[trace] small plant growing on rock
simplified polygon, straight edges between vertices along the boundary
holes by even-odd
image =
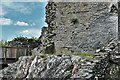
[[[71,21],[72,24],[74,24],[78,23],[78,19],[76,18],[72,18]]]
[[[85,57],[92,58],[95,56],[91,53],[75,53],[72,55],[77,56]]]

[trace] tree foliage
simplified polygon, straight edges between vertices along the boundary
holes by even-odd
[[[16,41],[20,42],[29,41],[27,42],[37,41],[39,38],[34,37],[30,38],[25,37],[21,36],[15,38],[11,41],[0,41],[0,46],[8,46],[10,43],[14,43]]]
[[[8,46],[8,42],[4,41],[6,42],[0,41],[0,46]]]

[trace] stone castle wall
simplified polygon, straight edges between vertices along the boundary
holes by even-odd
[[[51,42],[54,42],[56,50],[57,51],[62,48],[69,48],[69,50],[76,52],[92,52],[97,49],[102,48],[102,47],[107,45],[110,42],[114,40],[117,40],[118,28],[118,18],[117,13],[110,12],[111,10],[110,5],[112,4],[108,2],[49,2],[46,7],[46,21],[48,24],[48,34],[53,34],[53,36],[49,38],[50,43]],[[114,11],[113,9],[112,11]]]

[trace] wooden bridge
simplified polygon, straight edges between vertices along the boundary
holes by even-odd
[[[20,56],[27,56],[32,54],[31,51],[33,48],[23,47],[9,47],[3,46],[5,47],[0,47],[0,69],[4,69],[3,68],[8,66],[8,64],[12,63],[16,61],[17,61]]]

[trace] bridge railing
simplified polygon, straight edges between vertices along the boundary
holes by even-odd
[[[21,56],[27,56],[32,54],[31,51],[33,48],[27,47],[12,47],[2,46],[1,48],[0,55],[0,59],[2,59],[4,63],[7,63],[7,59],[16,59],[16,60]]]

